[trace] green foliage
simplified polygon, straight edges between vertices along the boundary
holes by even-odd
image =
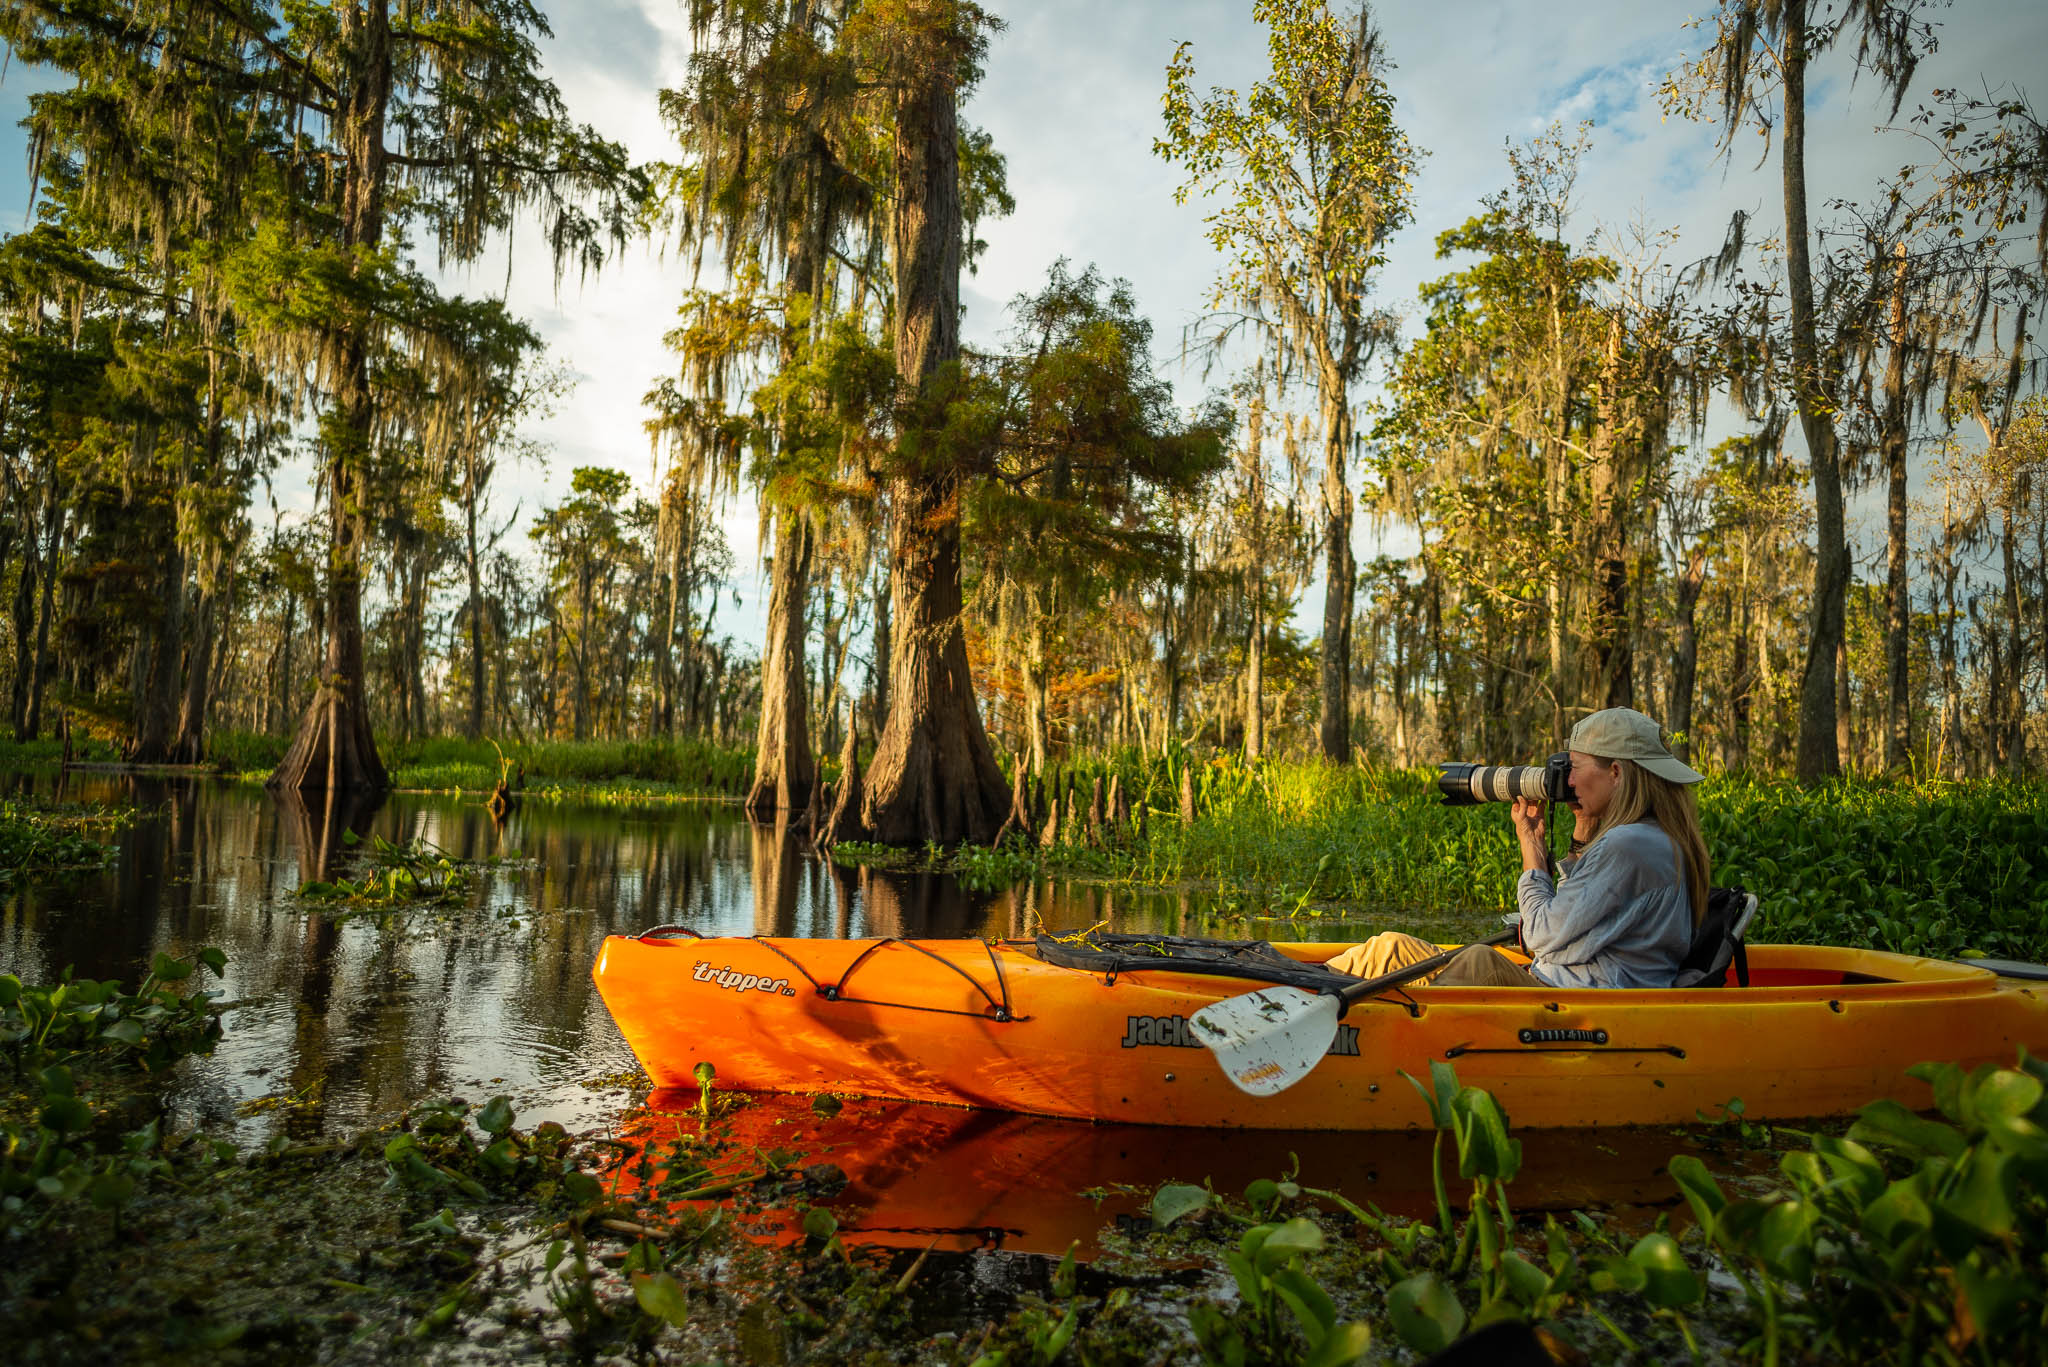
[[[468,1104],[450,1099],[422,1102],[410,1107],[381,1151],[388,1174],[386,1189],[438,1201],[453,1199],[477,1202],[527,1195],[541,1203],[583,1207],[602,1198],[603,1187],[577,1164],[572,1137],[558,1124],[547,1122],[526,1133],[517,1129],[510,1099],[499,1095],[473,1114]]]
[[[546,741],[506,748],[506,757],[525,767],[527,799],[561,797],[584,799],[609,795],[628,797],[731,795],[742,792],[752,772],[752,750],[721,747],[701,738],[637,740]],[[383,743],[394,785],[401,788],[487,792],[497,782],[498,756],[488,740],[468,741],[452,738],[434,738],[419,741]]]
[[[1907,786],[1880,781],[1839,780],[1811,788],[1786,780],[1723,775],[1701,784],[1698,801],[1717,884],[1746,886],[1761,898],[1752,940],[1855,945],[1937,957],[1970,953],[2038,960],[2048,952],[2048,790],[2039,785],[1993,782]],[[1103,871],[1144,884],[1209,883],[1226,892],[1246,891],[1282,908],[1313,902],[1477,912],[1509,909],[1521,862],[1503,810],[1446,808],[1438,803],[1431,771],[1223,761],[1194,764],[1196,821],[1184,826],[1174,819],[1175,761],[1158,761],[1133,790],[1152,793],[1147,842],[1094,856]]]
[[[1790,1340],[1806,1351],[1858,1362],[2020,1361],[2030,1353],[2048,1304],[2048,1064],[2021,1053],[2014,1068],[1985,1065],[1967,1073],[1953,1064],[1921,1064],[1912,1071],[1932,1086],[1942,1121],[1918,1116],[1891,1099],[1865,1106],[1845,1137],[1814,1136],[1811,1148],[1785,1154],[1780,1165],[1791,1191],[1766,1198],[1729,1197],[1695,1157],[1680,1156],[1670,1166],[1703,1232],[1761,1313],[1759,1343],[1769,1360]],[[1689,1282],[1666,1282],[1669,1295],[1689,1290]]]
[[[63,1208],[79,1202],[119,1215],[145,1181],[169,1170],[157,1121],[126,1132],[104,1126],[77,1074],[84,1067],[161,1072],[186,1055],[210,1053],[222,1033],[208,993],[183,991],[179,986],[203,967],[219,977],[227,962],[224,953],[209,946],[187,961],[160,954],[135,994],[123,993],[119,982],[72,978],[68,969],[54,985],[25,985],[12,974],[0,974],[0,1041],[7,1043],[16,1079],[31,1082],[33,1124],[0,1118],[0,1236],[47,1223]]]
[[[437,903],[458,895],[469,887],[470,870],[518,858],[517,854],[468,859],[457,858],[421,836],[401,845],[373,834],[363,857],[365,871],[355,879],[309,880],[297,889],[300,898],[371,908]],[[357,843],[352,831],[344,837],[349,844]]]
[[[187,1054],[210,1053],[221,1032],[211,993],[181,988],[201,967],[220,977],[227,961],[223,951],[207,946],[187,960],[160,953],[135,993],[123,992],[120,982],[73,978],[68,967],[54,985],[27,985],[12,974],[0,974],[0,1042],[8,1046],[17,1076],[50,1062],[64,1064],[86,1056],[157,1074]]]
[[[1909,786],[1841,779],[1814,789],[1764,779],[1720,777],[1701,787],[1701,818],[1719,884],[1748,886],[1762,897],[1755,939],[1868,945],[1897,952],[1939,956],[1968,952],[2025,959],[2048,957],[2048,788],[2000,781]]]
[[[89,828],[108,829],[129,819],[129,814],[74,808],[59,808],[16,799],[0,799],[0,887],[100,867],[111,859],[114,848],[84,833]]]
[[[1242,1233],[1236,1249],[1224,1255],[1241,1299],[1230,1310],[1205,1300],[1189,1306],[1189,1321],[1204,1361],[1219,1367],[1245,1367],[1249,1364],[1298,1363],[1308,1367],[1341,1367],[1362,1357],[1370,1341],[1370,1330],[1362,1324],[1338,1321],[1334,1300],[1299,1266],[1302,1258],[1323,1247],[1323,1231],[1310,1219],[1296,1217],[1285,1221],[1256,1224]]]

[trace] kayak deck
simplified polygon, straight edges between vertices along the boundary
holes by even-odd
[[[1161,969],[1102,974],[1048,965],[1027,942],[965,940],[706,938],[662,928],[641,937],[609,937],[592,971],[612,1015],[657,1086],[691,1086],[696,1063],[712,1062],[721,1088],[893,1097],[1107,1121],[1211,1127],[1367,1130],[1428,1127],[1428,1109],[1398,1073],[1425,1075],[1432,1059],[1451,1060],[1464,1082],[1491,1089],[1521,1127],[1680,1123],[1739,1096],[1753,1119],[1841,1115],[1881,1095],[1924,1107],[1928,1093],[1903,1070],[1919,1061],[2010,1062],[2019,1047],[2048,1052],[2048,1000],[2040,986],[1954,963],[1858,949],[1751,945],[1748,987],[1608,990],[1407,986],[1350,1008],[1324,1061],[1293,1089],[1263,1100],[1240,1094],[1188,1032],[1187,1019],[1205,1004],[1259,984]],[[1279,944],[1274,949],[1301,962],[1320,962],[1342,945]]]

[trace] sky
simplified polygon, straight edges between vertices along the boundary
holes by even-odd
[[[1614,246],[1638,224],[1679,230],[1667,259],[1688,262],[1718,250],[1733,210],[1753,213],[1752,244],[1782,222],[1776,159],[1759,166],[1755,135],[1745,135],[1731,158],[1715,159],[1715,128],[1662,114],[1657,85],[1706,40],[1688,19],[1711,9],[1641,0],[1577,0],[1573,3],[1385,0],[1377,7],[1398,121],[1426,154],[1415,189],[1415,221],[1396,238],[1377,296],[1417,325],[1417,286],[1456,267],[1434,257],[1435,236],[1467,219],[1507,179],[1504,145],[1539,135],[1554,122],[1593,124],[1577,187],[1574,237]],[[989,250],[962,284],[964,338],[990,345],[1004,332],[1007,301],[1038,286],[1059,257],[1128,280],[1155,329],[1155,352],[1186,405],[1226,378],[1180,367],[1176,353],[1222,262],[1206,241],[1201,203],[1175,204],[1179,170],[1153,155],[1166,67],[1179,43],[1191,43],[1198,87],[1246,88],[1268,70],[1267,40],[1247,0],[994,0],[1007,26],[991,40],[984,79],[962,111],[1006,157],[1016,213],[981,226]],[[473,269],[444,279],[452,291],[501,296],[545,336],[552,360],[576,376],[575,389],[530,434],[551,452],[546,463],[501,472],[500,517],[518,503],[522,517],[562,496],[577,465],[611,465],[649,485],[654,467],[640,398],[671,365],[661,342],[689,280],[687,265],[655,244],[632,246],[591,280],[555,282],[545,246],[530,227]],[[572,113],[647,161],[674,154],[656,110],[656,92],[683,80],[690,47],[682,0],[541,0],[556,32],[540,46]],[[1848,53],[1823,57],[1808,91],[1810,203],[1871,196],[1884,178],[1922,153],[1907,132],[1876,132],[1888,114],[1872,82],[1853,83]],[[2040,55],[2048,50],[2048,4],[2038,0],[1960,0],[1932,8],[1940,45],[1915,76],[1906,112],[1937,87],[2027,86],[2041,99]],[[742,495],[723,514],[736,559],[738,609],[719,616],[740,639],[759,642],[766,595],[758,564],[758,512]],[[0,77],[0,115],[18,120],[37,74],[11,62]],[[0,228],[25,220],[27,178],[0,174]],[[285,470],[275,493],[288,514],[312,508],[306,471]],[[1868,495],[1851,512],[1866,553],[1882,538]],[[1377,534],[1361,521],[1356,550],[1374,555]],[[1320,585],[1304,595],[1304,617],[1319,617]]]

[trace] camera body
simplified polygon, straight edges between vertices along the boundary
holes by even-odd
[[[1440,762],[1438,784],[1443,805],[1461,806],[1520,798],[1556,803],[1575,804],[1578,798],[1571,784],[1571,757],[1567,751],[1552,755],[1544,764],[1507,766]]]

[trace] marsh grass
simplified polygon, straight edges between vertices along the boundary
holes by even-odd
[[[2048,959],[2048,786],[1999,782],[1908,785],[1849,779],[1809,788],[1788,780],[1726,775],[1701,785],[1700,808],[1717,884],[1747,887],[1761,898],[1752,940],[1860,945],[1914,954]],[[1153,783],[1147,835],[1086,852],[1086,871],[1141,884],[1197,886],[1251,896],[1279,908],[1342,905],[1405,907],[1441,915],[1509,910],[1521,864],[1504,805],[1449,809],[1437,801],[1433,771],[1275,764],[1250,767],[1229,763],[1195,765],[1196,819],[1183,825],[1171,797],[1178,783]],[[1556,814],[1552,842],[1561,849],[1569,816]]]

